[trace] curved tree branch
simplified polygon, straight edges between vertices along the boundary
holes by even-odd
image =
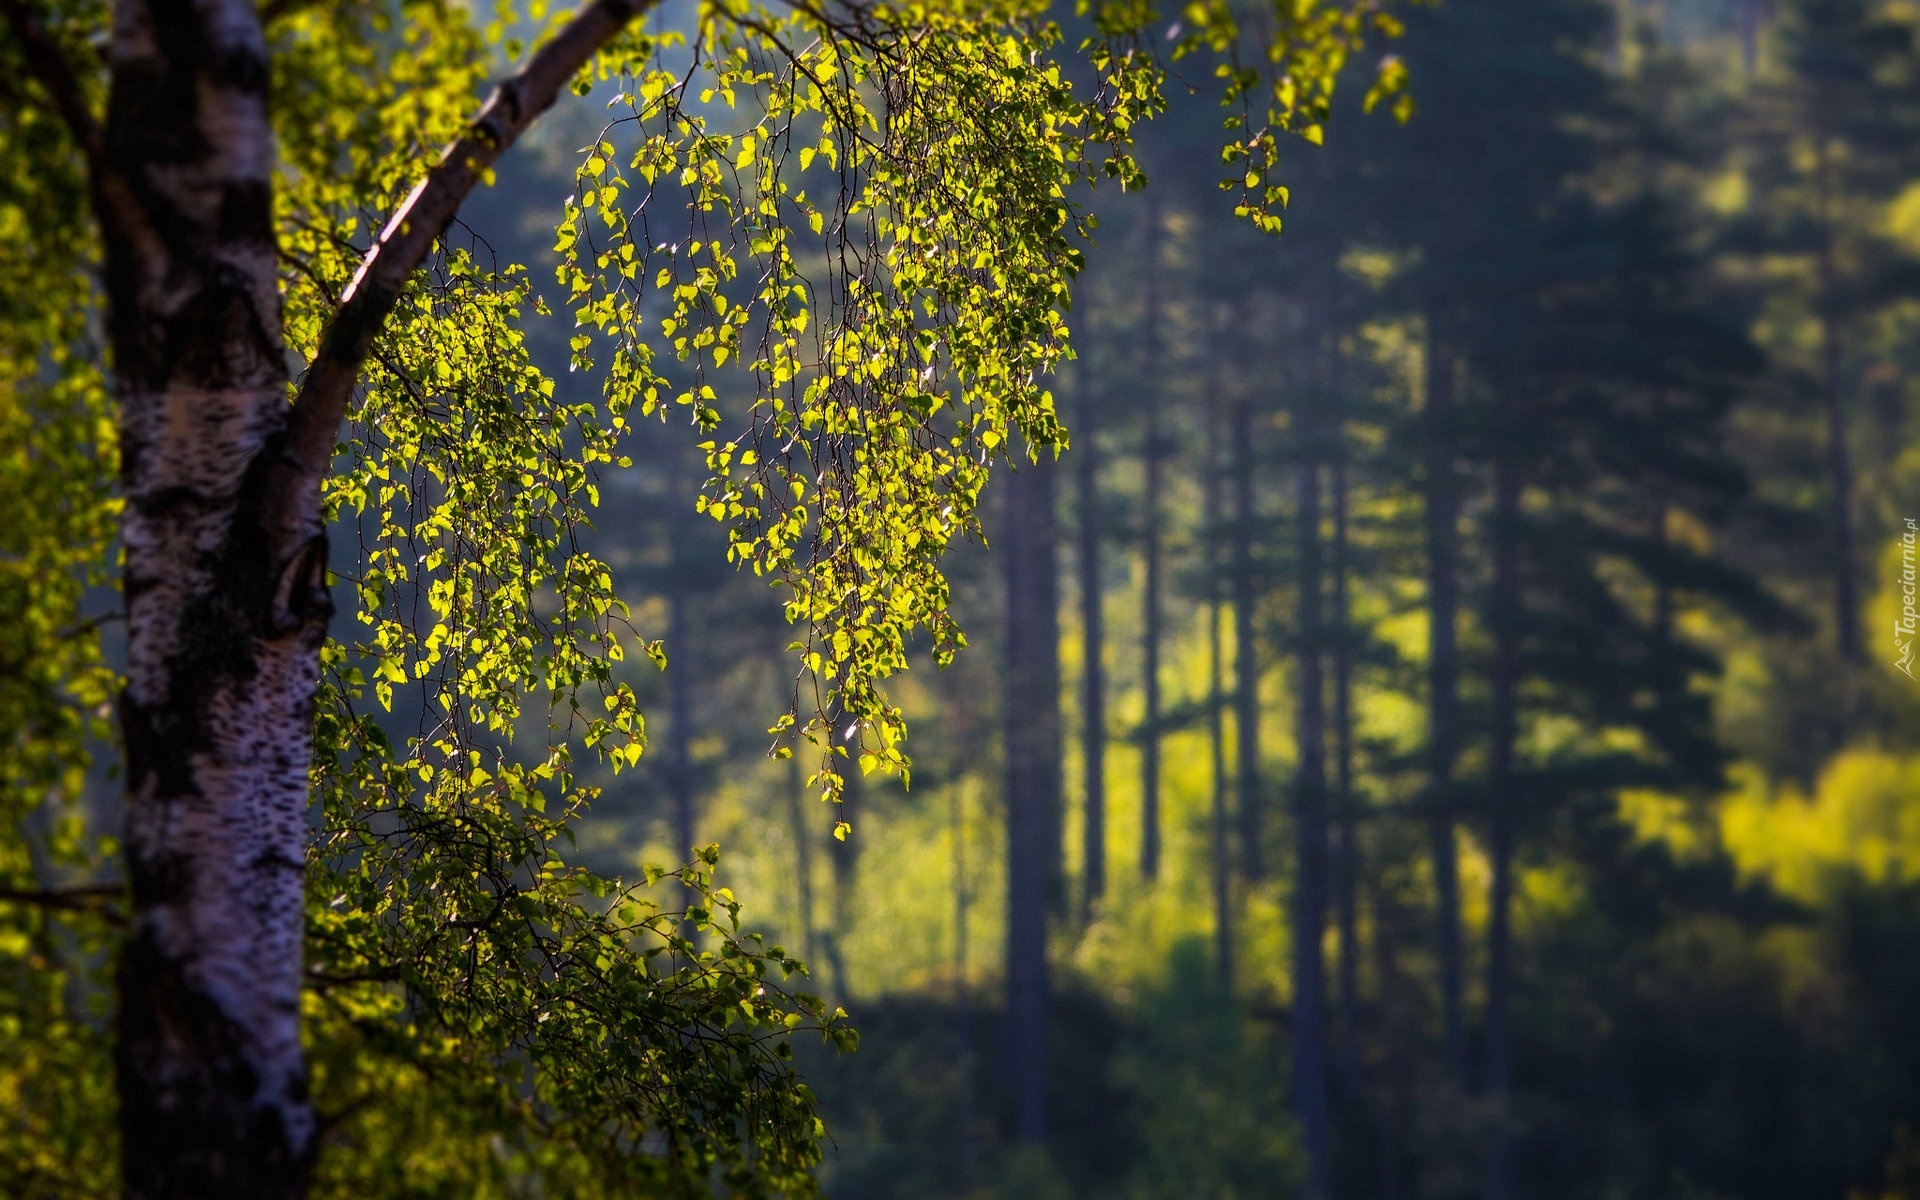
[[[288,428],[286,451],[296,467],[300,486],[312,487],[327,474],[340,424],[368,353],[407,281],[454,218],[459,207],[492,165],[554,100],[560,90],[596,52],[659,0],[594,0],[581,8],[519,71],[496,88],[460,140],[454,143],[399,207],[374,242],[346,290],[321,342],[320,350],[300,388]]]

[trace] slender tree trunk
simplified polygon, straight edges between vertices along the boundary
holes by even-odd
[[[969,979],[969,930],[968,913],[971,897],[966,848],[966,815],[962,780],[956,779],[948,783],[950,828],[953,841],[954,959],[953,963],[956,1015],[962,1085],[961,1104],[961,1138],[963,1149],[963,1187],[970,1187],[975,1168],[975,1121],[978,1108],[975,1090],[975,1068],[973,1044],[972,996]]]
[[[1842,339],[1836,309],[1838,284],[1833,231],[1830,219],[1819,258],[1822,392],[1826,423],[1834,586],[1834,608],[1837,649],[1844,659],[1855,664],[1865,660],[1860,624],[1853,504],[1854,486],[1844,391]],[[1828,170],[1823,164],[1823,194],[1829,186],[1824,180]]]
[[[126,856],[136,915],[118,969],[117,1064],[126,1195],[145,1199],[301,1196],[317,1144],[299,1028],[309,768],[318,653],[332,608],[324,583],[326,547],[317,491],[286,486],[287,375],[271,192],[276,152],[267,112],[267,47],[250,3],[200,3],[164,18],[138,2],[117,5],[109,51],[113,80],[103,151],[108,170],[140,198],[135,224],[103,218],[115,392],[120,406],[128,657],[120,714],[125,746]]]
[[[1009,1069],[1015,1095],[1015,1135],[1024,1142],[1040,1142],[1046,1137],[1047,917],[1056,904],[1060,833],[1059,641],[1054,516],[1054,463],[1023,463],[1009,481],[1009,501],[1003,542],[1007,608],[1006,803],[1008,824],[1007,999]]]
[[[1231,576],[1235,654],[1235,716],[1237,769],[1238,835],[1242,873],[1248,881],[1257,881],[1264,876],[1263,846],[1264,820],[1260,757],[1259,655],[1255,626],[1258,591],[1252,552],[1256,517],[1254,479],[1254,417],[1251,399],[1243,395],[1232,404],[1232,466],[1234,497],[1231,556]]]
[[[1361,952],[1358,915],[1358,882],[1360,871],[1359,822],[1353,785],[1352,708],[1351,686],[1353,641],[1349,594],[1347,469],[1343,438],[1331,465],[1332,549],[1332,634],[1334,783],[1338,830],[1338,858],[1336,863],[1334,896],[1339,942],[1337,990],[1338,1068],[1350,1090],[1358,1083],[1359,990],[1358,975]]]
[[[1767,0],[1739,0],[1739,13],[1742,59],[1745,72],[1750,79],[1758,72],[1761,31],[1765,20]]]
[[[1329,1200],[1331,1193],[1331,1134],[1326,1065],[1326,1015],[1323,940],[1327,911],[1328,858],[1322,646],[1321,496],[1317,452],[1303,428],[1304,453],[1298,469],[1297,498],[1299,579],[1297,733],[1299,769],[1295,805],[1296,869],[1293,902],[1293,1032],[1296,1112],[1301,1128],[1308,1162],[1306,1196],[1311,1200]]]
[[[1518,553],[1520,484],[1514,464],[1503,459],[1495,465],[1495,506],[1493,526],[1494,585],[1490,615],[1495,647],[1491,674],[1492,716],[1490,755],[1489,851],[1491,874],[1487,976],[1486,1083],[1494,1114],[1486,1191],[1487,1200],[1506,1200],[1511,1195],[1509,1122],[1511,1118],[1508,1014],[1511,985],[1511,930],[1512,864],[1515,848],[1516,797],[1513,771],[1519,678],[1519,615],[1521,582]]]
[[[813,850],[814,830],[804,815],[807,796],[803,770],[797,755],[788,759],[788,777],[786,795],[790,831],[795,843],[795,855],[797,919],[801,929],[803,959],[812,967],[817,963],[813,889]]]
[[[837,817],[849,827],[845,836],[828,843],[833,887],[831,933],[826,939],[826,954],[834,994],[840,1001],[852,996],[851,981],[844,949],[846,939],[850,936],[853,922],[853,907],[859,861],[859,844],[865,783],[857,763],[843,769],[843,785]]]
[[[1429,667],[1428,807],[1436,898],[1437,949],[1439,954],[1446,1061],[1454,1082],[1463,1088],[1467,1081],[1467,1053],[1463,1011],[1463,955],[1453,794],[1455,765],[1458,754],[1457,567],[1457,481],[1454,468],[1452,415],[1454,362],[1430,327],[1424,436],[1428,559]]]
[[[689,599],[677,579],[668,595],[668,653],[667,678],[669,727],[667,766],[669,795],[672,809],[676,860],[690,861],[697,841],[695,784],[691,751],[692,733],[692,651],[688,617]],[[677,534],[669,534],[674,546],[671,558],[678,576],[685,564]],[[690,907],[697,903],[698,895],[691,887],[682,887],[683,906]],[[691,941],[697,932],[693,920],[682,921],[681,935]]]
[[[1102,514],[1098,483],[1099,461],[1094,422],[1097,406],[1085,375],[1081,374],[1075,435],[1078,541],[1079,596],[1083,636],[1082,737],[1084,782],[1083,869],[1080,922],[1083,928],[1090,923],[1106,885],[1106,811],[1105,766],[1106,732],[1102,558]]]
[[[1162,540],[1161,513],[1163,461],[1159,359],[1159,284],[1160,210],[1157,203],[1149,204],[1145,260],[1148,265],[1141,344],[1145,361],[1142,377],[1145,389],[1142,452],[1145,469],[1142,536],[1144,557],[1142,658],[1144,713],[1141,734],[1142,762],[1142,837],[1139,865],[1143,879],[1150,882],[1158,878],[1161,853],[1160,802],[1161,763],[1160,650],[1162,639]]]
[[[1220,383],[1217,353],[1209,346],[1205,412],[1206,430],[1205,464],[1203,474],[1203,567],[1208,625],[1209,663],[1208,720],[1211,757],[1210,876],[1214,913],[1216,969],[1224,992],[1231,992],[1233,980],[1233,943],[1231,905],[1230,815],[1228,809],[1228,773],[1224,737],[1224,656],[1219,546],[1222,516]]]
[[[1379,1032],[1384,1077],[1379,1112],[1378,1195],[1381,1200],[1400,1200],[1403,1190],[1402,1153],[1405,1137],[1407,1101],[1406,1070],[1419,1052],[1404,1033],[1405,987],[1395,955],[1396,932],[1400,926],[1398,907],[1377,872],[1369,881],[1369,906],[1374,916],[1375,934],[1372,940],[1375,983],[1380,1011]]]

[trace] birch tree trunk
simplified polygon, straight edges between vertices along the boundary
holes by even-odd
[[[271,190],[276,152],[267,114],[267,46],[250,3],[206,1],[174,11],[143,3],[116,4],[110,46],[112,88],[103,147],[105,164],[138,197],[139,211],[106,223],[106,281],[122,450],[128,662],[120,713],[126,755],[126,856],[135,914],[119,967],[118,1065],[126,1194],[140,1199],[298,1196],[314,1153],[315,1128],[299,1034],[303,895],[313,695],[330,603],[324,584],[326,549],[317,489],[289,488],[282,452],[289,410]]]
[[[400,293],[469,192],[589,57],[647,6],[642,0],[594,0],[500,87],[378,238],[328,328],[320,354],[290,407],[272,196],[277,150],[268,111],[268,46],[250,0],[118,0],[112,10],[105,128],[94,125],[72,71],[51,49],[34,62],[85,156],[105,253],[104,280],[123,473],[127,678],[119,709],[125,756],[125,852],[134,912],[117,971],[116,1057],[125,1194],[134,1200],[273,1200],[304,1195],[318,1143],[300,1035],[304,877],[317,662],[330,614],[320,488],[363,359]],[[8,24],[31,34],[32,24],[10,5]]]

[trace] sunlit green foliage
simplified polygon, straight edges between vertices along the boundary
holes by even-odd
[[[80,806],[89,762],[88,743],[106,728],[114,683],[101,651],[101,629],[113,616],[86,594],[110,576],[117,502],[111,490],[116,467],[110,402],[98,368],[98,330],[89,319],[91,289],[85,182],[67,145],[67,134],[48,110],[16,107],[10,97],[0,127],[0,613],[5,615],[0,641],[0,1194],[105,1193],[112,1163],[94,1150],[102,1110],[111,1105],[101,997],[83,987],[112,931],[102,918],[113,895],[66,890],[115,853],[114,844],[85,827]],[[11,42],[0,42],[0,72],[19,77],[18,53]]]
[[[571,826],[596,795],[577,772],[630,769],[645,750],[645,724],[618,664],[638,652],[664,664],[582,539],[636,417],[681,413],[700,432],[711,476],[698,503],[730,528],[732,560],[780,583],[802,661],[791,710],[774,727],[781,754],[802,734],[823,752],[816,783],[838,795],[841,758],[904,774],[902,715],[880,688],[924,630],[941,662],[962,646],[939,556],[958,537],[978,535],[980,493],[993,462],[1066,446],[1045,377],[1068,356],[1066,312],[1092,226],[1079,192],[1097,178],[1142,184],[1129,150],[1135,127],[1163,107],[1158,14],[1109,5],[1071,17],[1034,3],[772,8],[730,0],[701,8],[691,29],[645,24],[608,49],[575,87],[618,91],[615,120],[582,158],[577,193],[559,214],[561,306],[575,317],[574,378],[550,379],[531,362],[522,330],[549,307],[530,272],[455,234],[408,290],[368,362],[327,494],[344,613],[326,653],[316,733],[317,832],[309,868],[308,1035],[327,1146],[316,1184],[322,1194],[591,1195],[811,1191],[821,1126],[788,1058],[798,1032],[852,1046],[841,1015],[799,989],[801,964],[740,928],[740,903],[712,881],[716,850],[627,882],[570,865]],[[0,126],[0,282],[5,284],[0,417],[0,595],[21,619],[0,694],[9,739],[0,749],[0,959],[14,978],[0,1001],[0,1182],[74,1196],[111,1190],[111,1102],[98,1016],[111,949],[111,836],[75,808],[113,686],[85,589],[111,579],[113,440],[84,190],[69,138],[39,96],[9,97]],[[480,90],[548,14],[500,9],[484,31],[451,3],[269,5],[287,343],[309,357],[373,233],[470,117]],[[1227,69],[1236,102],[1248,170],[1243,213],[1269,226],[1280,131],[1317,140],[1332,82],[1366,32],[1394,32],[1372,4],[1290,3],[1277,12],[1257,70]],[[1244,37],[1221,5],[1188,10],[1174,53],[1240,54]],[[96,58],[77,52],[105,15],[80,3],[45,11],[89,89],[102,89]],[[727,412],[712,381],[731,366],[754,381],[750,406]],[[1389,63],[1375,91],[1396,94],[1403,75]],[[41,894],[72,874],[84,890]]]

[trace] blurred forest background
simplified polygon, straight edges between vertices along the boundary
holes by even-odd
[[[835,1140],[824,1182],[835,1197],[1258,1197],[1328,1181],[1336,1197],[1920,1197],[1920,687],[1902,668],[1903,540],[1920,500],[1920,5],[1848,0],[1453,0],[1415,13],[1402,43],[1418,107],[1408,124],[1344,113],[1326,146],[1292,152],[1292,210],[1279,240],[1245,229],[1215,185],[1218,107],[1198,79],[1145,140],[1146,192],[1096,197],[1102,240],[1072,314],[1080,359],[1057,386],[1073,449],[997,481],[990,537],[955,564],[956,605],[973,646],[950,667],[900,681],[914,733],[912,786],[873,776],[849,788],[846,840],[766,733],[793,686],[775,597],[725,564],[723,530],[686,502],[702,466],[679,430],[643,429],[638,470],[611,479],[599,535],[643,629],[668,640],[670,669],[634,668],[652,723],[651,770],[609,781],[582,843],[611,872],[721,843],[722,877],[862,1029],[861,1051],[808,1063]],[[527,156],[549,155],[548,180],[484,196],[471,224],[507,257],[546,262],[542,216],[571,183],[570,146],[590,139],[591,109],[562,113]]]
[[[1095,196],[1103,233],[1072,314],[1079,359],[1056,385],[1073,449],[994,483],[990,538],[955,562],[956,607],[973,646],[944,672],[923,663],[896,690],[914,727],[912,783],[869,775],[829,812],[767,734],[793,687],[776,596],[726,565],[724,530],[690,505],[703,465],[682,429],[643,428],[636,470],[610,477],[597,537],[643,632],[667,639],[670,668],[630,663],[653,733],[644,769],[612,781],[581,834],[592,865],[620,874],[712,841],[750,922],[798,952],[863,1033],[859,1053],[807,1062],[835,1140],[823,1181],[836,1198],[1255,1197],[1327,1188],[1334,1197],[1920,1198],[1920,687],[1907,672],[1920,453],[1920,5],[1872,0],[1452,0],[1414,12],[1401,43],[1418,109],[1407,124],[1344,112],[1324,145],[1291,151],[1288,229],[1276,240],[1249,231],[1216,186],[1219,106],[1199,78],[1143,139],[1146,192]],[[561,111],[520,155],[542,163],[476,203],[468,223],[504,259],[551,264],[549,216],[594,125],[591,105]],[[542,363],[564,375],[566,328],[536,325]]]

